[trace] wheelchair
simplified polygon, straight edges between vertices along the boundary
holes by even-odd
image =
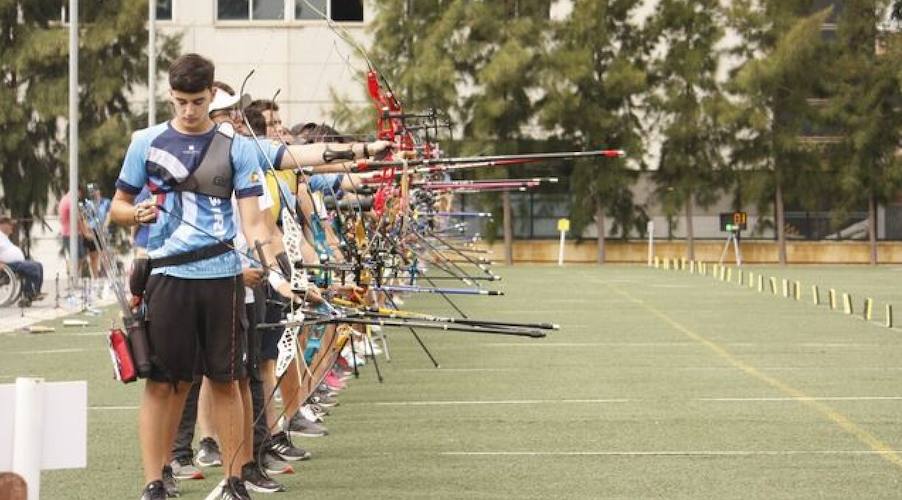
[[[14,304],[21,294],[22,290],[22,279],[7,265],[0,262],[0,307]]]

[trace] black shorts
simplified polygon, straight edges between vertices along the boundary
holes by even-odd
[[[82,237],[81,239],[85,249],[88,253],[92,253],[98,251],[98,247],[96,243],[93,238]]]
[[[278,343],[284,331],[284,327],[279,327],[275,328],[260,329],[261,339],[261,360],[276,360],[278,357]],[[284,300],[281,296],[270,287],[265,285],[266,297],[272,301],[266,301],[265,314],[265,323],[277,323],[285,318],[284,307],[274,302],[278,302]]]
[[[256,327],[257,324],[264,321],[265,315],[265,295],[258,288],[254,290],[255,303],[245,304],[246,310],[246,317],[248,318],[247,339],[247,367],[248,375],[253,381],[261,382],[259,369],[261,346],[261,337],[260,332]]]
[[[145,294],[147,309],[148,333],[152,365],[151,380],[162,382],[189,381],[198,380],[202,374],[219,383],[246,378],[246,349],[247,345],[243,282],[241,276],[215,279],[185,279],[162,275],[152,275],[148,281]]]

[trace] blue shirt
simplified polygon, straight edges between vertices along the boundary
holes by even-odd
[[[137,226],[134,236],[134,246],[140,248],[146,249],[148,242],[150,227],[149,225],[142,224]],[[145,185],[134,200],[136,204],[151,198],[150,190]]]
[[[192,251],[215,244],[219,241],[232,242],[236,235],[231,200],[189,192],[176,192],[172,189],[197,169],[216,132],[215,128],[204,134],[192,135],[180,133],[167,122],[150,128],[133,137],[116,184],[117,188],[127,193],[138,194],[146,184],[153,193],[162,194],[162,210],[158,211],[157,221],[150,227],[147,246],[150,258],[159,258]],[[250,140],[236,134],[232,142],[230,154],[233,171],[233,188],[237,198],[261,196],[263,187],[257,169],[259,162],[255,146]],[[234,276],[241,272],[240,261],[235,252],[228,252],[215,257],[182,265],[157,268],[152,273],[191,279],[210,279]]]
[[[325,194],[331,194],[340,189],[342,180],[342,174],[317,174],[311,176],[309,180],[309,187],[311,191],[317,192],[321,192]]]

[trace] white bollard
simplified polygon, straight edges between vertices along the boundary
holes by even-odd
[[[16,400],[14,426],[12,470],[24,478],[27,484],[28,498],[34,500],[39,500],[41,466],[42,462],[43,438],[44,380],[40,378],[25,378],[21,377],[16,379]]]

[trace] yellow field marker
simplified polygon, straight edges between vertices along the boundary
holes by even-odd
[[[796,301],[800,301],[801,299],[801,285],[800,281],[795,281],[794,286],[794,297]]]
[[[730,282],[731,280],[732,275],[731,268],[725,266],[721,268],[720,279],[722,281],[726,282]]]
[[[739,359],[724,347],[717,343],[689,329],[671,318],[663,312],[615,286],[607,284],[610,289],[650,312],[679,332],[710,350],[716,355],[744,373],[785,394],[794,400],[814,410],[846,432],[854,437],[874,451],[883,459],[902,470],[902,459],[894,448],[829,405],[776,378],[763,373],[753,366]]]
[[[784,278],[785,279],[781,279],[782,290],[782,294],[784,298],[788,298],[790,295],[789,286],[789,282],[788,280]]]
[[[842,296],[843,303],[844,313],[848,315],[852,315],[853,313],[852,299],[850,295],[846,293],[843,293]]]
[[[892,305],[886,303],[885,308],[885,323],[884,323],[887,328],[893,328],[893,314]]]
[[[696,267],[695,262],[694,260],[693,260],[689,262],[689,273],[691,274],[695,274]]]
[[[836,293],[835,289],[830,288],[828,294],[829,292],[829,302],[830,308],[831,310],[835,310],[837,306],[836,305]]]
[[[743,286],[744,284],[744,274],[742,270],[738,268],[737,273],[737,286]]]
[[[764,284],[763,275],[759,274],[757,277],[757,290],[759,293],[763,293],[764,289]]]
[[[863,315],[863,319],[867,321],[872,321],[872,314],[873,302],[872,298],[869,297],[865,299],[864,306]]]
[[[770,277],[770,281],[771,289],[773,295],[777,295],[778,291],[777,285],[777,281],[775,277]]]
[[[812,291],[812,296],[813,304],[815,305],[819,305],[819,293],[817,285],[812,285],[811,289]]]
[[[660,258],[657,256],[655,256],[654,259],[654,268],[657,269],[660,267]]]
[[[680,261],[681,265],[681,270],[686,270],[687,266],[687,260],[685,257],[680,259],[682,260]]]

